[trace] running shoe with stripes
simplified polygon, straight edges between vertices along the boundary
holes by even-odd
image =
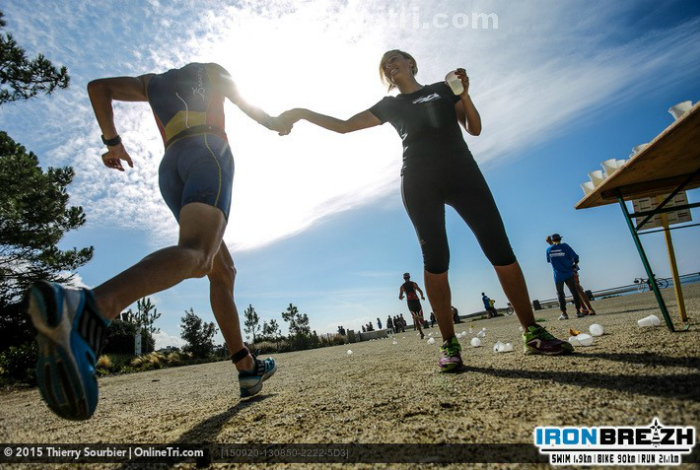
[[[239,378],[240,394],[241,398],[246,398],[254,396],[262,390],[263,383],[276,372],[277,368],[274,358],[268,358],[264,360],[260,360],[256,358],[255,361],[256,364],[254,369],[250,371],[239,371]]]
[[[62,418],[74,420],[85,420],[92,416],[96,408],[98,400],[98,387],[95,368],[96,360],[106,335],[106,327],[111,323],[99,314],[92,292],[86,289],[66,289],[57,284],[42,281],[34,284],[27,292],[27,311],[37,331],[39,355],[36,367],[37,382],[42,396],[49,408]]]
[[[441,355],[439,362],[440,372],[455,372],[462,368],[463,364],[461,356],[461,346],[458,339],[454,336],[449,340],[444,342],[440,349]]]
[[[575,350],[570,343],[558,339],[548,332],[544,327],[538,325],[528,326],[527,331],[522,335],[524,342],[524,354],[562,355],[571,353]]]

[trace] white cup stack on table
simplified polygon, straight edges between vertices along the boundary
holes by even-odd
[[[632,150],[632,151],[629,156],[631,158],[635,156],[645,149],[650,145],[649,143],[645,143],[635,146]]]
[[[606,176],[603,172],[602,170],[595,170],[595,171],[588,173],[588,175],[594,187],[596,187],[602,183],[605,180]]]
[[[674,118],[676,120],[680,119],[684,114],[691,110],[693,105],[692,101],[688,100],[677,104],[671,107],[668,111]]]
[[[657,316],[653,314],[639,320],[638,321],[638,325],[641,327],[655,327],[660,325],[660,320]]]
[[[450,87],[452,91],[455,95],[460,95],[464,90],[463,84],[459,78],[454,71],[452,71],[446,75],[445,80]]]
[[[583,183],[580,186],[584,193],[584,196],[589,194],[590,193],[594,190],[594,186],[592,182],[588,181]]]
[[[617,169],[618,168],[617,161],[616,159],[609,159],[601,163],[601,167],[603,168],[604,172],[605,175],[609,176],[613,174]]]

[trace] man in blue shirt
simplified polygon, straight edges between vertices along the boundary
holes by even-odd
[[[581,312],[580,301],[577,289],[575,275],[575,270],[579,261],[579,257],[569,245],[561,242],[562,236],[556,233],[550,236],[553,244],[548,247],[546,253],[547,262],[551,264],[554,272],[554,278],[560,309],[562,313],[558,320],[566,320],[569,318],[566,311],[566,303],[563,286],[566,284],[572,295],[576,309],[577,317],[581,317],[586,316]]]

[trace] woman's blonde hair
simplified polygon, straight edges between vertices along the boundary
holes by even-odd
[[[384,66],[386,61],[392,56],[396,55],[400,55],[406,59],[413,61],[413,66],[411,70],[414,76],[417,74],[418,69],[416,60],[409,53],[396,49],[390,50],[384,53],[381,59],[379,66],[379,72],[381,81],[388,86],[388,91],[390,91],[395,87],[387,78],[384,72]]]

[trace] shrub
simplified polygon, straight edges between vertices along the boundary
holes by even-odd
[[[36,384],[35,368],[38,356],[38,350],[35,342],[33,341],[16,346],[13,346],[0,353],[0,376],[6,377],[31,384]]]
[[[183,361],[182,357],[181,357],[180,353],[176,352],[172,352],[165,356],[165,360],[168,365],[173,366],[181,365]]]

